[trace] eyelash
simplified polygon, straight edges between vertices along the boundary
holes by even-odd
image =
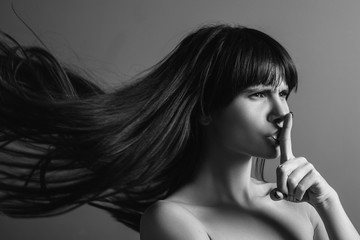
[[[251,97],[262,97],[266,94],[263,92],[259,92],[252,94]],[[263,96],[260,96],[261,95]]]
[[[266,92],[258,92],[253,94],[250,96],[255,97],[261,97],[261,98],[265,96],[266,94]],[[289,92],[286,90],[284,90],[280,92],[279,95],[284,98],[288,98]]]
[[[288,98],[289,94],[290,93],[286,90],[284,90],[280,92],[280,95],[286,98]]]

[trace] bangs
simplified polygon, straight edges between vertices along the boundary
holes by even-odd
[[[225,107],[239,94],[246,89],[255,85],[276,86],[280,85],[284,81],[287,85],[290,92],[297,89],[298,81],[296,68],[289,54],[282,45],[266,34],[254,29],[239,27],[241,28],[227,28],[215,36],[203,47],[208,57],[208,66],[202,75],[204,79],[203,97],[201,103],[202,112],[206,115]]]
[[[230,80],[230,84],[234,86],[232,94],[233,98],[235,96],[245,89],[252,86],[259,85],[271,86],[275,87],[279,85],[284,81],[288,86],[290,91],[297,89],[298,81],[296,68],[291,58],[285,49],[277,42],[266,34],[250,29],[244,29],[244,31],[248,31],[251,33],[247,40],[242,42],[242,43],[234,59],[234,64],[232,77]]]
[[[241,78],[236,77],[232,79],[233,83],[231,83],[235,86],[233,94],[237,95],[240,92],[249,87],[260,85],[276,87],[280,85],[284,81],[288,86],[290,91],[297,88],[297,77],[296,70],[293,65],[286,65],[281,61],[273,61],[273,59],[264,59],[259,63],[255,61],[254,66],[246,75]],[[244,73],[235,73],[234,75],[236,76]],[[241,71],[241,70],[233,68],[236,71]]]

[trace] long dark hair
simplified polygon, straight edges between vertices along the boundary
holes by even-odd
[[[66,67],[47,51],[38,47],[23,47],[9,36],[5,36],[0,47],[0,212],[13,217],[34,217],[60,214],[85,204],[89,204],[107,210],[117,219],[134,230],[139,231],[140,218],[145,209],[156,201],[164,198],[192,180],[197,171],[202,147],[200,139],[201,129],[199,119],[227,106],[239,92],[250,86],[259,84],[270,85],[279,84],[279,73],[291,90],[297,87],[297,75],[295,67],[288,53],[278,42],[260,31],[239,26],[212,25],[202,27],[186,36],[172,52],[156,65],[122,88],[106,92],[75,70]]]

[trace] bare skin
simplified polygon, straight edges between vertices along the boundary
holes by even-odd
[[[308,161],[301,157],[296,158],[292,153],[291,138],[292,119],[286,100],[287,92],[287,85],[283,83],[275,88],[260,86],[244,92],[219,114],[213,116],[212,123],[206,126],[204,140],[207,146],[206,151],[203,156],[202,166],[194,181],[185,186],[166,199],[158,202],[148,209],[142,217],[141,226],[141,240],[183,240],[195,240],[210,239],[214,240],[249,239],[316,239],[321,240],[332,239],[360,239],[356,231],[344,212],[335,192]],[[258,181],[251,177],[252,156],[267,158],[273,158],[280,155],[281,161],[277,173],[277,184],[265,183]],[[334,207],[341,210],[334,210],[328,206]],[[336,227],[340,222],[342,227]],[[274,198],[275,194],[279,199]]]

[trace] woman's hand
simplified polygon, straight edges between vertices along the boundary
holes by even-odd
[[[285,116],[282,129],[279,137],[281,154],[280,159],[281,164],[278,167],[276,172],[277,176],[277,188],[274,193],[274,196],[278,199],[285,199],[289,201],[298,202],[305,201],[310,203],[315,207],[323,205],[332,198],[338,196],[335,191],[326,181],[314,167],[311,163],[309,163],[305,157],[294,157],[292,150],[291,137],[291,133],[293,118],[292,112]]]
[[[292,152],[291,137],[292,122],[293,118],[292,113],[286,115],[283,124],[283,128],[279,137],[281,154],[280,159],[281,163],[277,169],[277,188],[272,191],[271,195],[273,199],[281,200],[282,199],[295,202],[307,202],[314,206],[322,220],[326,229],[328,235],[331,240],[360,240],[360,236],[344,210],[337,194],[334,189],[330,186],[314,167],[314,166],[303,157],[294,157]]]

